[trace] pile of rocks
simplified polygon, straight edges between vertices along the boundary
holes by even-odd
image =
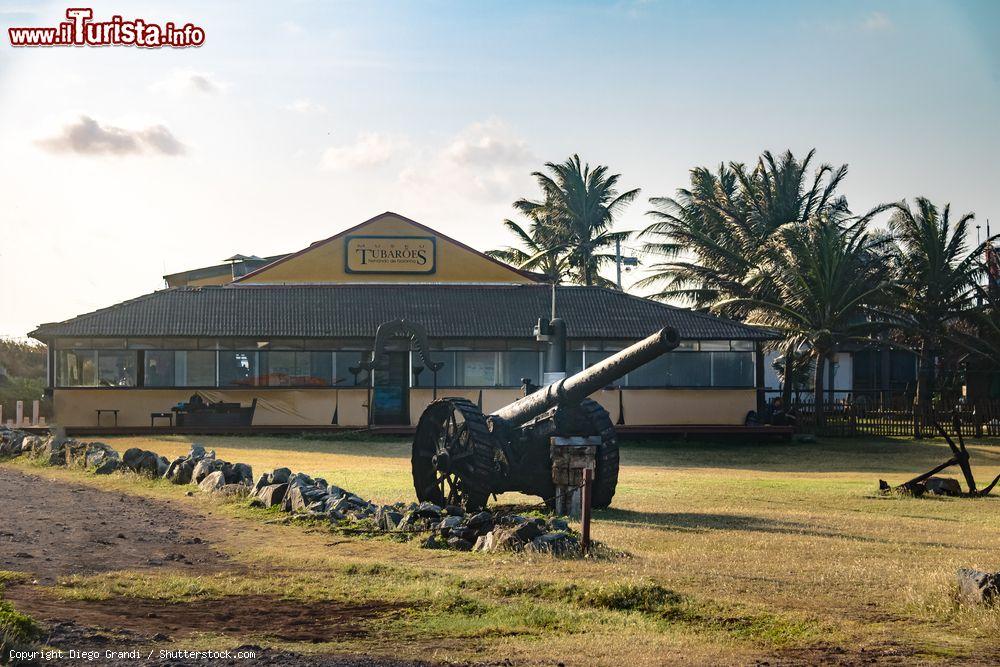
[[[497,515],[489,511],[467,513],[459,506],[441,507],[429,502],[379,505],[320,479],[301,473],[292,474],[289,468],[279,468],[259,476],[253,488],[251,505],[264,508],[278,508],[282,511],[329,522],[339,528],[369,533],[382,532],[407,536],[427,534],[421,545],[427,548],[447,548],[465,551],[523,551],[564,555],[581,553],[579,540],[563,518],[531,518],[515,514]]]
[[[94,470],[95,474],[110,474],[117,471],[130,471],[144,476],[162,478],[179,485],[196,484],[203,492],[235,497],[251,496],[251,505],[325,521],[340,529],[362,533],[384,533],[410,538],[426,535],[420,545],[426,548],[446,548],[464,551],[495,552],[499,551],[544,553],[563,556],[580,554],[580,541],[561,517],[528,517],[516,514],[496,514],[490,511],[467,513],[459,506],[440,507],[430,502],[379,505],[319,478],[281,468],[262,474],[254,481],[251,466],[241,463],[231,463],[218,459],[215,452],[194,444],[188,454],[171,461],[148,450],[132,447],[121,456],[110,446],[97,442],[83,443],[54,435],[32,436],[18,430],[0,427],[0,456],[27,455],[45,460],[52,465],[76,465]]]

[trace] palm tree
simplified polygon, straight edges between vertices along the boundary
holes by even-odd
[[[950,331],[952,324],[973,314],[976,304],[978,279],[982,271],[980,260],[991,238],[969,253],[967,241],[969,229],[975,214],[967,213],[953,221],[949,203],[940,209],[926,198],[916,198],[916,211],[904,201],[894,205],[895,211],[889,222],[889,229],[896,246],[893,258],[896,270],[895,281],[898,287],[897,308],[900,328],[918,341],[918,369],[917,388],[914,398],[914,435],[920,438],[921,420],[928,410],[934,383],[934,354],[946,340],[955,340]]]
[[[503,226],[518,239],[521,247],[510,246],[505,248],[486,251],[488,256],[521,269],[534,271],[545,276],[547,282],[558,284],[570,277],[570,269],[565,252],[566,244],[560,234],[560,229],[552,223],[551,219],[543,214],[545,209],[537,209],[530,214],[532,220],[527,229],[509,219],[503,221]]]
[[[580,157],[575,154],[562,163],[545,163],[546,172],[533,172],[545,198],[541,201],[522,199],[514,203],[515,208],[534,220],[540,217],[548,218],[557,229],[573,279],[585,285],[613,284],[599,276],[600,267],[614,261],[615,254],[607,252],[618,241],[626,240],[632,232],[611,232],[615,216],[638,196],[640,189],[634,189],[620,194],[617,189],[621,174],[608,174],[608,166],[600,165],[592,169],[589,164],[582,164]]]
[[[721,302],[720,306],[732,305],[747,309],[747,322],[776,329],[791,349],[808,348],[815,363],[814,388],[816,422],[819,429],[824,425],[824,366],[839,346],[848,341],[863,339],[880,325],[880,313],[876,307],[885,291],[889,268],[885,262],[875,261],[882,240],[869,234],[868,226],[875,211],[859,218],[849,218],[842,212],[816,218],[802,224],[788,224],[775,231],[773,242],[768,247],[766,265],[773,287],[765,293],[749,297],[739,297]]]
[[[773,298],[773,284],[767,271],[768,259],[776,232],[790,225],[802,225],[811,219],[824,216],[842,216],[848,213],[846,199],[836,196],[836,190],[847,174],[847,166],[820,165],[810,179],[808,172],[815,154],[814,148],[800,161],[788,150],[777,159],[766,150],[751,172],[741,163],[721,164],[716,172],[701,167],[691,171],[691,189],[679,189],[675,198],[661,197],[649,199],[653,207],[647,214],[655,221],[640,234],[650,239],[644,246],[645,253],[664,259],[651,265],[651,275],[635,284],[638,288],[658,287],[652,298],[676,299],[741,320],[747,316],[749,300]],[[788,365],[783,379],[785,405],[789,405],[792,383],[792,365]],[[794,357],[799,341],[791,339],[779,342],[786,358]]]

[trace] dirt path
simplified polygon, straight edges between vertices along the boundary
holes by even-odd
[[[244,570],[213,547],[213,536],[233,529],[223,520],[199,513],[176,502],[103,491],[81,484],[51,480],[0,465],[0,569],[28,573],[34,580],[29,584],[8,585],[2,596],[47,626],[46,644],[56,648],[114,650],[170,648],[170,641],[200,633],[216,633],[235,638],[227,649],[238,647],[242,635],[266,636],[289,641],[322,642],[364,635],[364,622],[388,610],[384,605],[305,604],[263,597],[169,603],[122,598],[99,601],[65,601],[51,595],[48,588],[63,576],[113,571],[169,568],[194,575],[223,571],[238,574]],[[363,665],[382,666],[415,664],[352,656],[309,656],[251,646],[258,656],[252,664]],[[168,660],[159,662],[155,658],[143,664],[180,664]],[[229,664],[214,659],[211,664]]]

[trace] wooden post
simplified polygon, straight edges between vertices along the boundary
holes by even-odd
[[[15,406],[16,404],[15,417],[15,423],[19,428],[22,424],[24,415],[24,405],[22,400],[17,400]]]
[[[590,549],[590,527],[591,519],[592,489],[594,474],[593,468],[585,468],[583,471],[583,485],[581,497],[581,548],[584,555],[588,554]]]
[[[39,425],[40,407],[40,400],[33,400],[32,405],[32,425]]]

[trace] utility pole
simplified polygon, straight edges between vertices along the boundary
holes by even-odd
[[[616,238],[615,242],[616,258],[616,271],[617,275],[616,282],[619,290],[622,290],[622,267],[621,244],[620,239]]]

